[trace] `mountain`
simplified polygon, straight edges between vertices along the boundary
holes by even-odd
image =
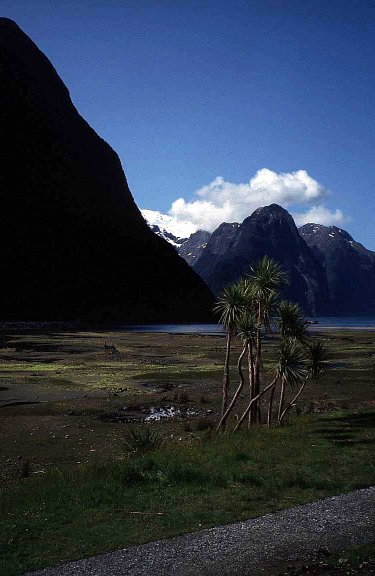
[[[202,281],[168,243],[156,236],[147,226],[131,195],[118,157],[106,142],[102,140],[78,113],[71,101],[68,90],[47,58],[12,20],[0,18],[1,108],[0,128],[3,146],[0,161],[0,204],[2,219],[0,231],[0,265],[1,283],[0,316],[2,320],[114,319],[120,322],[191,321],[208,320],[213,298]]]
[[[332,313],[336,315],[363,315],[375,313],[375,252],[368,250],[354,239],[345,231],[334,226],[329,227],[315,224],[306,224],[299,229],[299,233],[314,253],[323,266],[326,274],[331,302]]]
[[[179,255],[191,266],[198,260],[207,244],[208,240],[211,235],[209,232],[201,230],[195,231],[195,226],[188,222],[181,222],[172,217],[157,211],[142,209],[141,212],[147,223],[152,231],[175,247]]]
[[[186,260],[190,266],[194,266],[194,265],[198,260],[207,246],[207,244],[211,236],[211,233],[203,230],[199,230],[195,232],[179,246],[178,251],[179,255]]]
[[[212,234],[203,252],[194,267],[214,293],[219,293],[225,285],[236,280],[248,272],[251,265],[265,255],[269,256],[278,262],[288,274],[290,284],[284,291],[284,296],[298,302],[308,314],[316,315],[328,313],[329,307],[329,299],[327,283],[322,264],[317,258],[300,235],[292,217],[286,210],[275,204],[257,209],[257,210],[241,224],[237,223],[223,223]]]
[[[195,228],[191,223],[178,222],[172,217],[157,211],[142,209],[141,212],[148,225],[152,231],[175,247],[176,249],[188,239],[195,230]]]

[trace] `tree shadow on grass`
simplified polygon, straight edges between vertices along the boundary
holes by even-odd
[[[323,418],[317,420],[325,425],[316,429],[316,433],[321,434],[324,438],[337,445],[345,446],[354,445],[368,445],[375,444],[375,439],[362,436],[375,428],[375,410],[368,412],[343,414],[334,418],[327,419]]]

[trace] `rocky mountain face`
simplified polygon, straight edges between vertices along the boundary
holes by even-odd
[[[375,252],[368,250],[355,240],[345,231],[334,226],[329,227],[313,224],[307,224],[299,229],[299,233],[311,249],[324,268],[327,279],[331,303],[332,314],[339,315],[363,315],[375,313]]]
[[[269,206],[258,209],[241,224],[237,223],[223,223],[218,229],[214,231],[194,268],[202,277],[214,293],[219,293],[225,285],[236,280],[248,272],[251,265],[256,261],[266,255],[280,263],[289,276],[290,285],[284,290],[284,296],[298,302],[308,314],[319,315],[328,313],[330,306],[327,282],[322,264],[317,258],[300,235],[292,217],[287,211],[275,204]]]
[[[189,265],[193,267],[198,260],[202,254],[207,245],[208,241],[211,237],[211,233],[203,230],[199,230],[192,234],[189,238],[182,242],[178,248],[178,253]]]
[[[156,234],[174,246],[178,253],[190,266],[194,265],[201,255],[211,235],[209,232],[201,230],[193,232],[194,226],[188,223],[182,223],[171,217],[165,214],[155,211],[143,209],[141,212],[151,230]]]
[[[79,114],[72,103],[67,89],[47,58],[13,21],[0,18],[1,109],[0,127],[3,147],[0,162],[0,204],[2,219],[0,231],[0,265],[1,283],[0,316],[2,320],[46,320],[87,318],[131,322],[174,321],[201,321],[209,319],[212,302],[210,291],[172,247],[150,231],[132,198],[118,157],[108,144],[101,139]]]
[[[173,246],[178,250],[178,249],[182,244],[188,240],[188,238],[183,238],[176,236],[165,228],[161,228],[157,225],[153,224],[149,225],[150,229],[156,234],[160,237],[162,238]]]

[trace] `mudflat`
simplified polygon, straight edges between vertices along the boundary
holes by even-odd
[[[0,457],[1,481],[16,480],[24,463],[28,462],[32,473],[42,473],[49,465],[65,463],[69,465],[114,460],[123,454],[123,436],[126,431],[147,422],[169,434],[189,438],[192,429],[203,419],[214,422],[220,411],[220,392],[225,342],[223,335],[132,333],[117,331],[47,331],[2,332],[0,336],[0,432],[4,440]],[[375,340],[371,332],[326,331],[320,334],[314,331],[311,336],[323,340],[332,357],[332,369],[325,378],[309,385],[300,401],[298,411],[305,414],[351,409],[374,407]],[[271,335],[266,342],[265,367],[271,366],[275,342]],[[235,363],[237,352],[235,347],[233,354],[232,378],[233,388],[237,381]]]

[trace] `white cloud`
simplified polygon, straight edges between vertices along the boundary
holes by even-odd
[[[237,221],[241,222],[258,207],[274,203],[287,207],[292,204],[304,204],[323,199],[326,195],[326,190],[304,170],[300,170],[289,173],[278,173],[265,168],[258,171],[254,177],[247,183],[235,183],[226,181],[221,177],[217,177],[210,183],[195,192],[196,199],[190,202],[180,198],[173,202],[169,214],[178,219],[191,221],[199,227],[211,231],[223,222]]]
[[[346,219],[340,209],[332,212],[325,207],[322,202],[329,192],[303,169],[287,173],[277,173],[271,170],[264,168],[258,171],[247,183],[235,183],[227,181],[222,177],[217,177],[211,182],[196,191],[192,200],[186,200],[180,197],[173,202],[167,217],[171,218],[170,222],[173,226],[178,228],[179,224],[185,229],[190,225],[194,230],[201,229],[213,231],[223,222],[241,222],[259,207],[275,203],[285,207],[312,206],[306,211],[295,215],[297,224],[312,222],[319,224],[341,224]]]
[[[327,226],[334,225],[339,226],[346,222],[350,219],[344,215],[342,211],[338,209],[331,211],[323,205],[314,205],[305,212],[303,213],[294,213],[293,217],[298,227],[308,223],[312,223],[321,224]]]

